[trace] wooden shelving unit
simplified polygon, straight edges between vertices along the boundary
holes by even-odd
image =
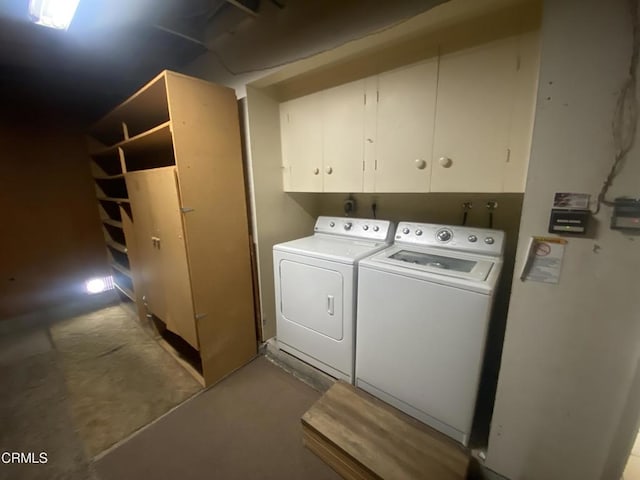
[[[149,318],[180,339],[198,360],[202,383],[210,385],[250,360],[257,353],[251,255],[237,105],[233,90],[165,70],[89,129],[89,150],[107,253],[116,287],[123,297],[136,303],[139,316],[144,322]]]

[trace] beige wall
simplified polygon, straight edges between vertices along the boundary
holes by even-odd
[[[2,207],[2,234],[0,238],[0,320],[23,313],[65,302],[77,295],[86,295],[82,290],[84,279],[107,272],[106,257],[84,139],[81,129],[64,125],[64,114],[25,107],[15,114],[5,109],[0,117],[0,144],[2,148],[2,173],[0,177],[0,203]]]
[[[514,281],[501,370],[486,465],[511,479],[619,479],[637,424],[639,409],[640,310],[637,298],[640,291],[640,237],[608,229],[611,208],[605,206],[593,220],[595,233],[588,238],[569,238],[559,285]],[[528,179],[524,200],[516,269],[524,261],[529,235],[545,234],[553,192],[563,191],[597,193],[609,169],[614,155],[611,127],[615,103],[627,71],[631,45],[631,21],[625,0],[608,1],[550,0],[545,2],[538,104]],[[640,150],[636,147],[611,189],[609,197],[640,194]]]

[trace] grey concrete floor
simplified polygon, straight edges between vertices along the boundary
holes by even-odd
[[[97,480],[154,478],[293,478],[337,479],[337,474],[302,446],[300,417],[322,394],[262,357],[255,360],[210,389],[204,391],[139,325],[131,313],[119,306],[116,297],[105,295],[55,309],[0,322],[0,452],[47,453],[46,464],[0,464],[0,480]]]
[[[44,312],[40,312],[0,322],[0,452],[16,452],[31,453],[38,459],[43,452],[47,455],[47,463],[31,464],[0,463],[0,479],[96,479],[91,460],[95,455],[115,444],[201,390],[200,385],[186,372],[140,327],[128,309],[121,307],[116,296],[104,294]]]

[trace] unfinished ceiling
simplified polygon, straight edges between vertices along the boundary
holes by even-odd
[[[431,8],[445,0],[399,0],[394,2],[361,0],[81,0],[75,17],[68,31],[55,31],[29,22],[27,0],[3,0],[0,5],[0,100],[5,104],[47,103],[87,120],[103,114],[164,68],[177,70],[205,53],[216,55],[232,71],[263,70],[298,54],[312,54],[319,38],[334,38],[336,45],[374,31]]]

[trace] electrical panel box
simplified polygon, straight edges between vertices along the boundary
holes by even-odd
[[[625,229],[640,230],[640,198],[619,197],[614,200],[614,208],[611,220],[611,229]]]
[[[560,209],[552,209],[549,224],[549,233],[553,233],[560,234],[564,233],[577,234],[586,234],[588,222],[592,212],[588,210]]]

